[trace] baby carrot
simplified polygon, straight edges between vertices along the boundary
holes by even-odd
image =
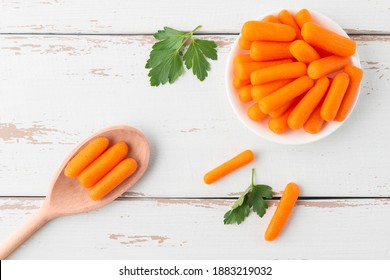
[[[260,109],[258,105],[258,103],[254,103],[251,107],[250,106],[247,112],[249,118],[254,121],[260,121],[266,118],[267,116],[267,115],[263,113]]]
[[[302,9],[296,13],[295,18],[296,21],[299,27],[302,28],[305,23],[308,22],[312,22],[314,21],[310,13],[307,9]]]
[[[282,23],[292,27],[295,30],[297,39],[302,39],[300,27],[298,25],[295,21],[294,17],[288,11],[284,9],[278,14],[278,18],[281,23],[282,21]]]
[[[291,27],[287,25],[277,23],[262,21],[248,21],[243,25],[241,34],[246,40],[251,41],[284,41],[286,42],[294,40],[296,36],[295,30]]]
[[[328,88],[329,84],[329,79],[326,77],[321,77],[316,83],[307,93],[294,109],[291,113],[288,119],[288,124],[291,129],[297,130],[301,128],[310,116],[320,102],[324,96]]]
[[[345,72],[343,72],[336,75],[332,82],[324,100],[323,104],[321,108],[321,116],[324,120],[328,121],[332,121],[336,116],[344,96],[348,87],[350,78]]]
[[[291,63],[287,63],[268,67],[257,70],[251,73],[251,83],[254,85],[258,85],[270,82],[277,80],[296,78],[306,75],[307,68],[305,63],[299,62],[293,62]]]
[[[233,81],[233,86],[236,88],[240,88],[242,87],[250,84],[250,79],[242,80],[237,76],[234,76]]]
[[[343,56],[351,56],[355,53],[356,49],[356,42],[346,37],[342,36],[319,25],[312,22],[306,22],[302,28],[301,33],[305,41],[311,45],[320,48],[336,55]]]
[[[248,50],[251,48],[252,41],[249,41],[245,39],[241,36],[240,35],[238,42],[241,49]]]
[[[322,118],[320,113],[322,105],[322,101],[316,108],[310,116],[306,122],[303,127],[305,131],[311,134],[315,134],[319,132],[322,128],[325,122]]]
[[[136,171],[137,167],[137,162],[132,158],[128,158],[123,160],[117,165],[113,169],[94,185],[92,189],[90,190],[89,195],[93,200],[98,200],[102,198],[110,192]]]
[[[128,145],[124,142],[118,142],[107,150],[94,161],[83,171],[81,173],[78,177],[81,184],[85,187],[92,187],[96,183],[111,170],[123,159],[124,159],[128,152]]]
[[[260,69],[272,66],[292,62],[292,59],[280,59],[282,60],[277,60],[258,62],[247,62],[237,63],[237,67],[235,69],[236,74],[241,80],[249,79],[252,72],[253,72]]]
[[[246,55],[239,55],[235,56],[234,60],[233,61],[233,65],[235,70],[236,70],[238,65],[245,62],[253,62],[253,61],[250,56],[249,54],[244,54]]]
[[[298,198],[300,191],[300,187],[296,184],[291,182],[286,186],[276,210],[269,224],[265,234],[265,240],[271,241],[278,237],[278,236],[288,220],[291,213]]]
[[[281,116],[292,106],[293,102],[294,101],[289,101],[289,102],[275,110],[275,111],[270,112],[269,115],[272,118],[277,118]]]
[[[239,89],[238,93],[240,101],[243,102],[248,102],[252,101],[251,92],[251,90],[253,86],[251,84],[246,86],[245,86]]]
[[[291,58],[293,57],[291,53],[290,52],[290,42],[266,42],[257,41],[253,42],[250,48],[250,55],[253,60],[258,61],[267,61],[281,59]]]
[[[293,79],[286,79],[282,80],[279,80],[263,84],[257,86],[253,86],[251,93],[252,98],[255,102],[259,102],[261,99],[279,89],[284,86],[293,81]]]
[[[92,140],[73,157],[69,162],[65,168],[64,172],[65,176],[71,178],[75,177],[81,173],[84,169],[104,152],[107,148],[109,144],[109,140],[105,137],[99,137]]]
[[[348,74],[350,78],[350,82],[347,90],[344,96],[341,104],[337,114],[335,118],[336,121],[341,121],[345,120],[345,119],[349,113],[356,98],[363,75],[363,71],[361,69],[351,65],[347,65],[344,69],[344,72]]]
[[[307,76],[302,76],[271,94],[265,97],[259,101],[260,108],[264,113],[268,113],[274,111],[284,105],[298,96],[304,93],[310,89],[314,85],[314,81]]]
[[[204,181],[206,184],[210,184],[216,181],[222,177],[247,164],[252,161],[253,161],[254,157],[254,153],[250,150],[246,150],[238,155],[219,166],[205,174],[204,177]]]
[[[320,48],[316,47],[314,47],[312,46],[320,56],[322,58],[327,57],[333,55],[333,54]]]
[[[290,108],[281,115],[282,116],[276,117],[272,117],[268,122],[268,126],[270,130],[277,134],[281,134],[285,133],[289,129],[287,121],[289,116],[293,108]]]
[[[317,79],[336,71],[343,69],[349,62],[349,58],[347,57],[341,57],[336,55],[332,55],[327,57],[316,60],[310,63],[307,69],[308,76],[313,79]]]
[[[293,57],[295,57],[298,61],[306,63],[309,63],[313,61],[317,60],[321,58],[320,56],[314,48],[309,45],[309,44],[302,40],[296,40],[290,44],[289,49],[289,50]]]
[[[279,17],[277,17],[273,15],[269,15],[267,16],[261,20],[263,21],[277,23],[281,23],[278,18]]]

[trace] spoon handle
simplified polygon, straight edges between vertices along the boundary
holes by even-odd
[[[48,222],[52,219],[47,215],[48,211],[44,208],[41,208],[37,214],[31,218],[20,228],[3,243],[0,247],[0,259],[4,260],[8,256],[22,244],[38,230]]]

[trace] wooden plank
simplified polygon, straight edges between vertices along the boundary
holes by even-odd
[[[150,167],[144,178],[127,195],[161,197],[217,197],[236,196],[249,185],[250,167],[257,167],[257,181],[272,185],[276,193],[280,193],[288,181],[295,181],[303,186],[303,196],[388,196],[390,191],[388,167],[390,163],[390,151],[387,146],[390,132],[390,112],[385,104],[390,104],[390,69],[390,36],[355,36],[365,74],[359,101],[351,117],[336,133],[319,142],[301,146],[283,146],[266,142],[248,131],[235,116],[227,100],[224,85],[224,69],[229,49],[236,35],[203,36],[218,41],[219,60],[212,63],[211,75],[201,84],[189,71],[173,85],[149,87],[147,73],[144,68],[153,40],[151,36],[33,36],[7,35],[0,37],[0,90],[2,98],[0,105],[0,196],[43,196],[56,169],[75,144],[96,131],[110,125],[125,124],[134,126],[143,131],[150,140],[152,155]],[[202,178],[204,173],[223,161],[248,148],[252,148],[258,157],[253,163],[211,186],[203,185]]]
[[[110,33],[135,34],[153,33],[164,26],[169,26],[181,29],[190,30],[199,24],[204,25],[202,32],[221,33],[238,33],[243,22],[250,19],[256,19],[261,15],[291,7],[291,1],[284,0],[271,2],[267,1],[252,0],[243,2],[217,0],[213,1],[199,0],[195,3],[186,1],[179,2],[174,0],[160,1],[147,0],[141,1],[117,1],[101,0],[87,1],[65,0],[60,1],[54,0],[34,0],[27,3],[18,1],[2,1],[0,12],[0,33],[87,33],[106,34]],[[301,0],[294,1],[294,7],[304,7],[321,12],[337,22],[351,33],[390,33],[388,22],[390,15],[390,9],[387,0],[370,1],[334,0],[309,2]]]
[[[387,243],[390,232],[390,221],[382,218],[390,212],[389,199],[349,200],[315,200],[299,201],[280,237],[273,242],[265,242],[262,236],[275,209],[276,201],[272,201],[267,213],[262,220],[253,214],[241,225],[223,225],[223,216],[233,202],[232,200],[164,199],[129,199],[115,202],[105,208],[85,214],[60,218],[51,222],[43,228],[12,255],[10,259],[233,259],[390,259],[390,252]],[[35,199],[4,199],[0,200],[0,240],[2,240],[35,212],[43,201]]]

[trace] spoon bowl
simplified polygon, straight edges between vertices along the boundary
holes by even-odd
[[[18,231],[9,238],[0,248],[0,259],[4,259],[41,227],[54,218],[61,216],[86,212],[99,208],[113,201],[120,196],[136,183],[144,174],[148,166],[150,155],[150,149],[146,138],[141,132],[134,128],[127,126],[114,126],[105,129],[93,135],[84,141],[75,148],[64,161],[55,175],[43,205],[36,215],[31,219]],[[82,186],[76,178],[69,178],[64,175],[64,170],[69,161],[89,142],[93,139],[102,136],[108,138],[111,144],[123,141],[128,145],[129,151],[127,156],[136,160],[138,167],[136,171],[102,199],[96,201],[90,198],[88,194],[90,189]]]

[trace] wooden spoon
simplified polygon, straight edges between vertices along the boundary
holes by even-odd
[[[55,218],[66,215],[87,212],[101,207],[111,202],[121,195],[136,183],[142,176],[146,170],[148,165],[150,154],[150,149],[146,138],[141,132],[131,127],[125,126],[110,127],[99,132],[87,139],[72,151],[62,164],[54,178],[44,203],[36,215],[32,218],[6,241],[0,246],[0,259],[4,259],[9,255],[39,229],[48,222]],[[111,145],[120,141],[126,142],[129,147],[129,152],[128,156],[134,158],[138,164],[138,170],[102,199],[97,201],[92,200],[88,195],[89,189],[83,187],[76,178],[69,178],[65,176],[63,170],[71,158],[92,139],[99,136],[104,136],[108,138]]]

